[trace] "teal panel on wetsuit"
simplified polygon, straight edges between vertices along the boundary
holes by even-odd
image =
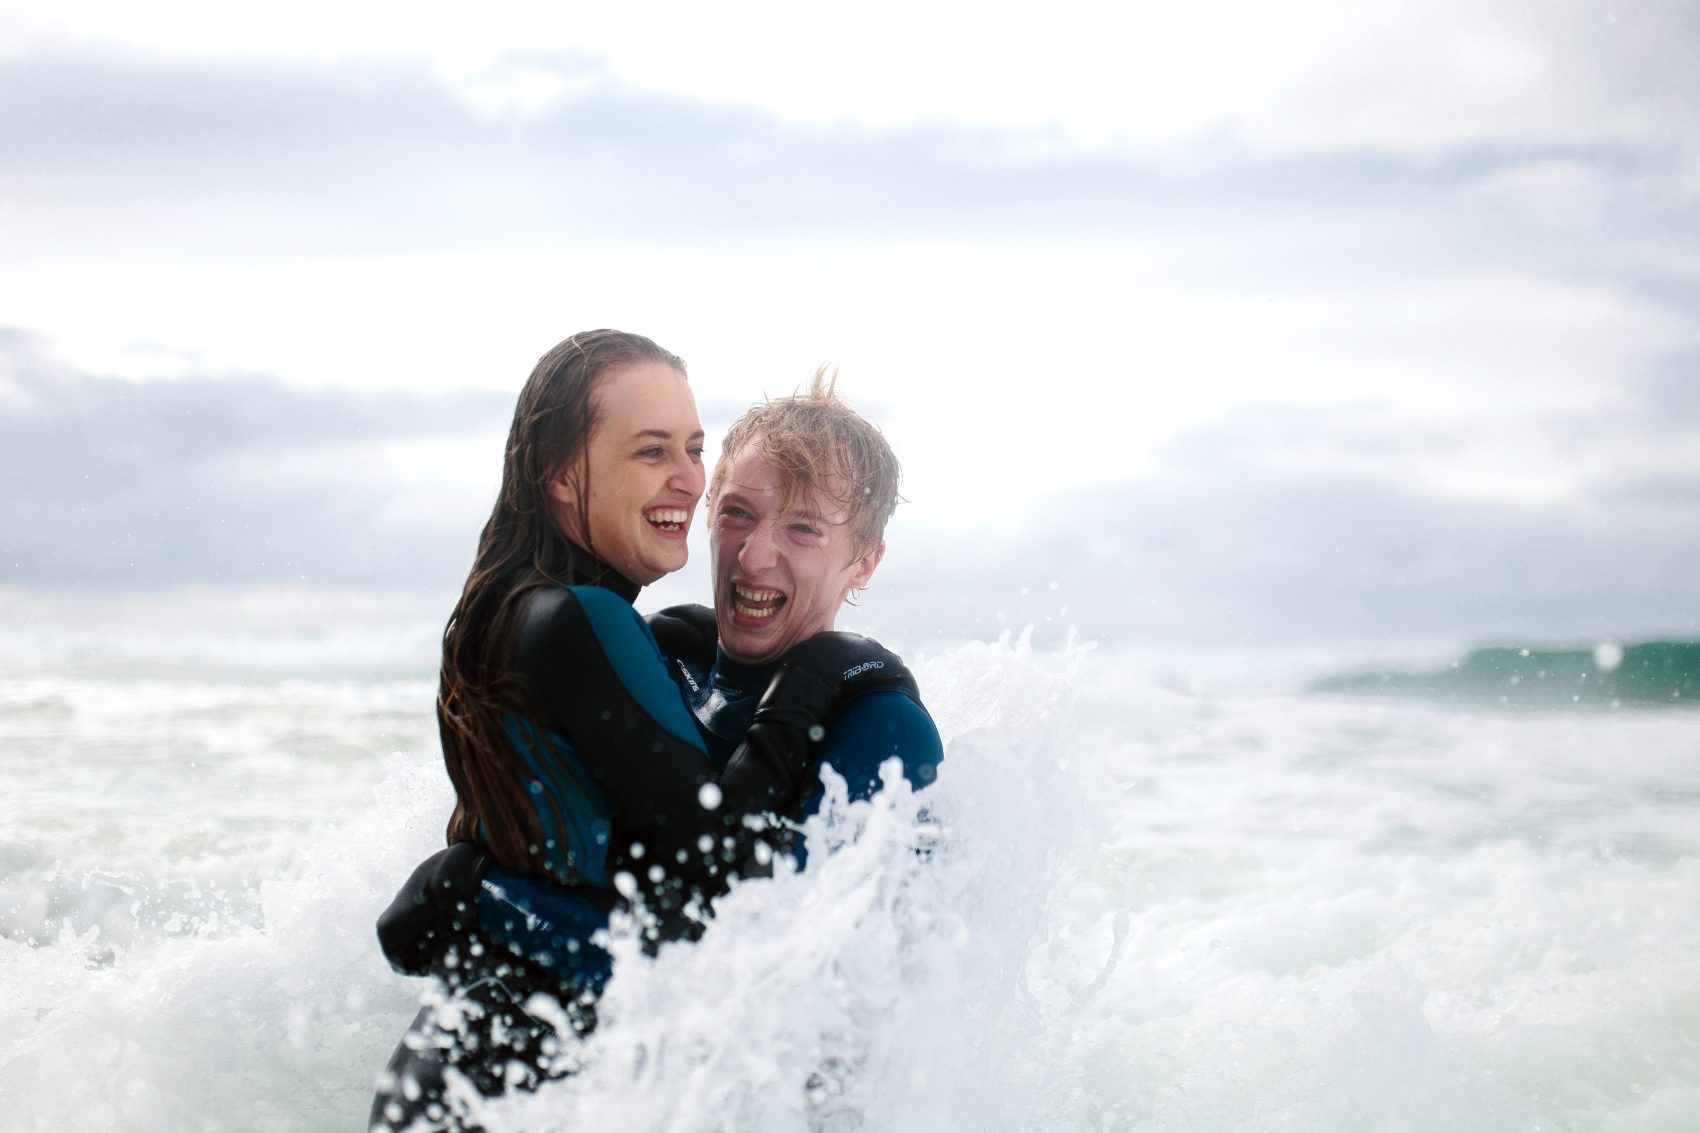
[[[833,720],[821,748],[821,761],[846,779],[851,801],[869,798],[880,787],[879,767],[890,758],[899,758],[905,779],[916,789],[927,787],[935,780],[944,755],[937,727],[923,707],[899,691],[876,691],[859,696],[846,703]],[[818,794],[805,809],[811,813],[818,808]]]
[[[506,869],[498,865],[490,868],[482,880],[478,912],[482,929],[491,939],[527,961],[549,970],[566,986],[595,993],[607,982],[612,970],[612,956],[591,938],[609,924],[607,909],[581,895],[566,890],[531,874]]]
[[[693,716],[683,703],[678,686],[673,682],[650,629],[628,601],[599,586],[570,587],[616,675],[647,715],[671,734],[707,754]]]
[[[612,826],[609,808],[594,780],[579,761],[571,745],[557,733],[540,731],[529,719],[511,715],[504,721],[509,740],[523,759],[531,776],[526,787],[541,824],[544,843],[541,863],[545,873],[567,883],[605,884],[607,850],[611,837]]]
[[[499,879],[500,897],[486,890],[480,899],[480,918],[486,932],[498,943],[554,969],[567,985],[597,991],[608,972],[599,965],[612,962],[591,940],[596,930],[607,927],[607,915],[570,890],[536,876],[493,868],[488,877]],[[887,759],[897,755],[909,782],[918,789],[933,783],[944,754],[937,728],[923,707],[896,690],[867,693],[848,702],[832,721],[822,748],[822,758],[846,778],[851,800],[867,800],[879,788],[878,767]],[[662,670],[670,705],[687,696],[703,713],[711,760],[720,765],[741,740],[771,674],[771,668],[737,668],[738,688],[715,683],[709,671],[678,658],[674,660],[687,680],[677,685],[668,671]],[[616,619],[610,638],[633,637]],[[817,790],[807,805],[808,813],[818,809],[822,794]],[[801,864],[807,861],[801,843],[793,849]],[[639,651],[638,671],[648,671]]]

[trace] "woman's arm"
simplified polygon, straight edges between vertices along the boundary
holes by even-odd
[[[773,678],[743,742],[716,777],[693,718],[668,673],[651,632],[632,607],[618,596],[597,587],[575,587],[528,594],[517,637],[515,670],[533,694],[541,725],[565,738],[605,802],[615,826],[614,859],[628,868],[660,866],[666,874],[692,880],[721,873],[726,863],[738,861],[754,836],[743,821],[747,816],[792,810],[812,787],[817,744],[810,734],[834,709],[850,670],[861,669],[851,680],[858,685],[913,686],[900,660],[870,640],[845,634],[820,635],[792,651]]]

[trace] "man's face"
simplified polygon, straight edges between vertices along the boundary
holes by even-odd
[[[848,512],[816,487],[801,493],[788,510],[782,510],[785,486],[777,469],[761,454],[759,436],[743,447],[729,467],[710,519],[710,543],[714,577],[714,608],[721,647],[735,660],[752,664],[771,663],[794,644],[834,627],[836,616],[851,588],[865,587],[884,552],[883,542],[862,556],[853,558]]]

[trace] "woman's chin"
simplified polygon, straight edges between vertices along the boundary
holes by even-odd
[[[653,552],[642,557],[635,565],[632,572],[621,571],[632,581],[641,585],[649,585],[664,576],[682,569],[688,563],[688,552],[682,544],[675,550],[668,548],[668,553]]]

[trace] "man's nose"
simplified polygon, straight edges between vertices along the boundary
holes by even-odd
[[[765,523],[758,525],[746,535],[739,549],[738,560],[741,567],[748,571],[758,571],[774,564],[777,558],[775,537],[772,528]]]

